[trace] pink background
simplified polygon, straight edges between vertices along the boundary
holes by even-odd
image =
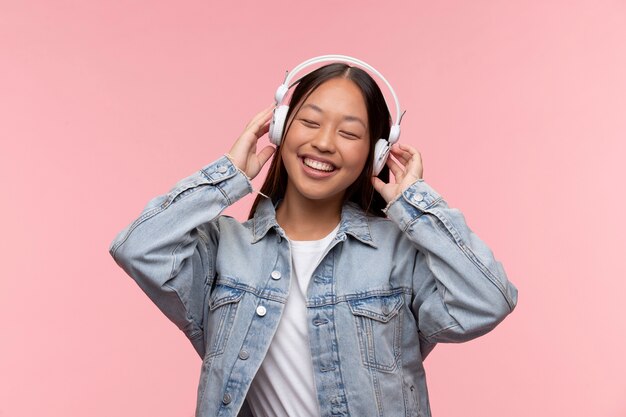
[[[488,243],[520,291],[517,310],[489,335],[463,345],[439,345],[426,362],[433,414],[437,417],[626,416],[625,212],[626,98],[626,1],[323,1],[303,3],[284,1],[27,1],[0,1],[0,163],[2,272],[0,278],[0,416],[192,416],[201,361],[181,332],[168,321],[109,256],[108,247],[115,234],[137,217],[147,201],[226,152],[252,115],[269,103],[286,70],[315,54],[338,53],[356,56],[374,65],[392,82],[406,111],[401,140],[414,145],[423,153],[425,179],[466,216],[471,228]],[[249,197],[229,211],[242,219],[250,204]]]

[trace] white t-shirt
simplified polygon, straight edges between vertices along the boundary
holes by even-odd
[[[312,241],[290,241],[291,246],[293,275],[289,294],[282,317],[265,358],[251,385],[246,398],[255,417],[315,417],[320,416],[310,350],[305,299],[309,281],[323,254],[332,241],[339,228],[338,224],[335,229],[323,239]]]

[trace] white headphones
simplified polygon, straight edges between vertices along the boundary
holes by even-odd
[[[342,62],[357,65],[375,74],[384,81],[393,97],[394,98],[396,119],[390,129],[389,139],[380,138],[376,143],[375,148],[373,172],[374,176],[378,175],[385,165],[390,149],[391,145],[398,141],[400,134],[400,123],[402,118],[399,102],[394,90],[386,79],[374,68],[368,64],[358,59],[342,55],[325,55],[312,58],[296,66],[292,71],[288,72],[284,82],[279,86],[275,94],[276,107],[270,124],[269,133],[270,142],[279,147],[281,141],[289,107],[288,105],[281,104],[291,86],[289,85],[296,74],[306,67],[323,62]]]

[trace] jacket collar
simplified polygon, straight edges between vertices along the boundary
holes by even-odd
[[[352,202],[348,202],[343,205],[339,230],[337,234],[337,239],[344,240],[346,235],[350,235],[361,242],[375,248],[377,247],[371,236],[371,231],[369,225],[368,217],[359,206]],[[264,199],[260,200],[252,220],[253,234],[252,243],[254,244],[263,238],[272,227],[280,234],[283,234],[276,220],[275,206],[270,199]]]

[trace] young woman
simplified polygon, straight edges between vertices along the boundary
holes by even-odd
[[[167,316],[185,333],[202,359],[196,416],[431,416],[423,360],[438,342],[463,342],[489,332],[515,308],[518,292],[489,248],[468,227],[461,212],[451,208],[423,178],[421,154],[409,144],[395,143],[383,172],[374,177],[378,139],[390,136],[390,114],[381,91],[369,74],[354,63],[362,61],[345,58],[308,73],[297,82],[285,117],[286,123],[273,132],[277,149],[269,145],[257,152],[257,141],[269,131],[274,105],[255,116],[227,154],[176,184],[168,193],[152,199],[136,220],[118,234],[110,246],[110,254]],[[242,223],[219,213],[254,189],[250,182],[276,152],[247,222]]]

